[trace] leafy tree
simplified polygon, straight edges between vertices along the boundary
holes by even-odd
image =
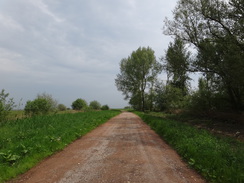
[[[29,115],[34,116],[32,115],[36,115],[43,114],[44,115],[48,113],[49,111],[50,113],[51,106],[48,100],[43,98],[36,98],[35,100],[31,101],[27,101],[27,102],[24,109],[26,114]]]
[[[189,68],[190,64],[190,54],[185,48],[184,44],[182,40],[178,38],[176,38],[173,44],[170,42],[168,49],[167,49],[165,58],[162,58],[163,62],[163,69],[165,70],[168,75],[168,81],[171,77],[172,78],[171,82],[170,82],[173,86],[182,90],[185,94],[185,96],[188,92],[188,87],[189,83],[188,82],[190,79],[188,75]]]
[[[37,95],[37,99],[45,99],[48,103],[50,107],[49,111],[56,111],[58,106],[58,104],[57,100],[52,97],[52,95],[48,94],[44,92],[45,93],[39,94]]]
[[[218,0],[205,1],[201,0],[179,0],[174,12],[174,20],[170,20],[166,19],[165,22],[164,33],[168,35],[173,35],[188,43],[189,43],[195,47],[197,51],[197,56],[190,67],[193,72],[202,72],[215,88],[215,92],[222,93],[226,98],[222,101],[228,100],[234,110],[244,110],[244,64],[243,60],[244,56],[244,34],[243,36],[244,28],[243,24],[244,14],[244,10],[243,1],[237,0],[224,1]]]
[[[79,98],[77,99],[73,102],[71,106],[72,106],[72,109],[77,110],[79,110],[87,108],[87,102],[83,99]]]
[[[38,94],[36,98],[32,101],[31,100],[27,101],[27,102],[24,109],[26,114],[33,116],[31,115],[48,114],[49,112],[53,112],[57,110],[57,101],[54,99],[53,99],[52,95],[45,93],[41,93],[43,94]]]
[[[10,111],[15,107],[15,102],[14,104],[13,98],[8,99],[9,93],[5,93],[5,91],[3,88],[2,91],[0,93],[0,123],[6,121],[7,119],[7,117]]]
[[[67,109],[65,105],[63,104],[58,104],[58,107],[57,107],[59,111],[65,111]]]
[[[92,109],[99,110],[101,107],[101,105],[98,101],[94,100],[95,101],[91,101],[89,107]]]
[[[101,110],[109,110],[109,106],[107,105],[103,105],[101,108]]]
[[[163,81],[157,81],[155,85],[154,91],[155,91],[154,103],[155,103],[154,107],[156,111],[162,111],[166,109],[167,109],[166,98],[165,92],[166,88],[165,82],[164,84]]]
[[[151,48],[147,47],[147,48],[143,47],[142,49],[141,47],[131,53],[131,55],[126,58],[122,59],[120,63],[120,74],[118,74],[116,79],[115,80],[116,85],[118,90],[123,92],[123,95],[125,95],[125,99],[129,99],[129,103],[136,109],[138,109],[144,111],[145,109],[145,97],[146,89],[150,87],[150,83],[154,80],[161,71],[161,66],[159,62],[157,62],[155,57],[154,52]]]

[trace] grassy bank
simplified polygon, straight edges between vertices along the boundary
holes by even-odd
[[[105,122],[112,117],[120,113],[119,111],[92,111],[88,112],[69,114],[61,114],[46,116],[40,116],[12,121],[6,123],[0,127],[0,183],[26,171],[32,167],[38,162],[44,158],[62,149],[70,143],[95,128],[99,125]]]
[[[212,182],[222,182],[239,183],[244,182],[244,144],[240,142],[233,139],[222,137],[217,137],[211,134],[205,130],[201,130],[184,123],[173,120],[165,119],[147,114],[136,112],[140,117],[168,143],[174,148],[189,165],[195,169],[200,173],[208,180]]]

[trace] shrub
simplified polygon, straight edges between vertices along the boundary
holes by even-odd
[[[107,105],[103,105],[101,108],[101,110],[109,110],[109,106]]]
[[[78,99],[77,99],[73,102],[71,106],[72,106],[72,109],[77,110],[79,110],[87,108],[87,102],[84,100],[80,98]]]
[[[91,101],[89,106],[90,106],[91,109],[99,110],[101,108],[101,104],[97,101],[93,100],[95,101]]]
[[[42,98],[38,98],[32,101],[27,101],[27,102],[24,109],[26,114],[27,115],[31,115],[46,114],[51,110],[51,106],[47,99]]]
[[[58,104],[58,110],[61,111],[65,111],[67,109],[65,105],[63,104]]]
[[[39,94],[37,95],[37,99],[45,99],[48,103],[49,107],[50,105],[49,111],[53,111],[52,112],[57,110],[58,104],[57,100],[53,98],[51,94],[48,94],[44,92],[45,93]]]
[[[0,123],[6,121],[7,119],[7,117],[10,111],[15,107],[15,102],[14,104],[13,98],[11,98],[7,100],[7,99],[9,95],[9,93],[5,93],[5,91],[3,88],[2,91],[0,93]]]

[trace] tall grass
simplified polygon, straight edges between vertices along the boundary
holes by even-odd
[[[0,182],[10,179],[28,170],[38,162],[44,158],[62,149],[70,143],[98,126],[119,113],[119,111],[92,111],[88,112],[69,114],[61,114],[46,116],[40,116],[12,121],[6,123],[0,127]]]
[[[218,182],[222,183],[226,182],[233,183],[240,183],[244,182],[244,144],[240,142],[233,139],[221,137],[217,137],[204,130],[197,129],[194,127],[184,123],[171,120],[165,119],[147,114],[136,112],[143,120],[145,122],[154,130],[181,155],[186,162],[200,173],[208,180],[212,182]]]

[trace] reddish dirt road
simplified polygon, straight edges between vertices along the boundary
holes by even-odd
[[[200,176],[186,166],[177,154],[137,116],[132,113],[124,112],[118,115],[80,139],[76,141],[60,152],[45,160],[35,167],[15,180],[9,182],[40,183],[81,183],[85,182],[94,183],[132,183],[136,182],[145,183],[200,183],[205,182]]]

